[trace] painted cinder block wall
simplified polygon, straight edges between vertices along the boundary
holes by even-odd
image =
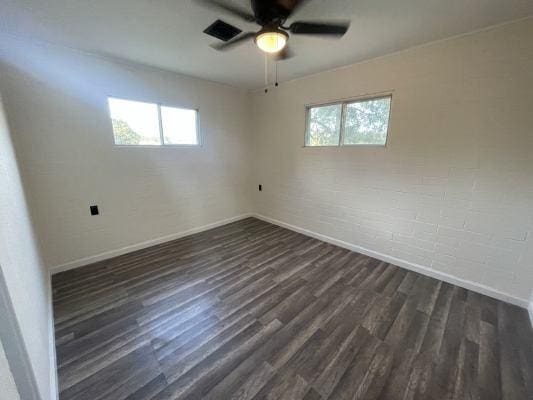
[[[176,234],[251,212],[249,138],[245,112],[247,91],[152,68],[47,44],[35,44],[4,35],[0,40],[0,83],[5,94],[6,105],[24,180],[28,188],[28,201],[43,248],[43,258],[48,267],[82,265],[95,261],[94,256],[111,257],[119,249],[162,238],[168,240]],[[126,147],[114,146],[107,101],[108,96],[198,109],[202,140],[202,147]],[[99,205],[100,215],[93,218],[89,212],[89,205]]]
[[[21,377],[24,381],[24,387],[19,388],[22,399],[40,399],[44,400],[56,398],[56,378],[50,280],[49,274],[41,258],[38,240],[35,235],[31,217],[28,211],[25,190],[18,165],[12,139],[12,134],[5,115],[2,96],[0,99],[0,297],[2,295],[0,311],[0,335],[9,335],[9,338],[0,337],[2,347],[10,344],[11,348],[4,348],[6,354],[17,354],[17,360],[9,360],[17,363]],[[7,385],[0,385],[1,396],[10,394],[2,392],[9,389]],[[13,331],[21,332],[20,338],[11,337]],[[9,312],[4,310],[9,302]]]
[[[252,95],[255,174],[264,191],[255,193],[255,213],[361,248],[375,255],[391,257],[402,265],[413,267],[527,307],[533,285],[532,249],[533,205],[533,50],[533,18],[412,49],[384,57],[281,84],[267,93],[258,89]],[[304,148],[305,105],[361,96],[381,92],[391,92],[393,97],[388,141],[386,147],[354,147]]]

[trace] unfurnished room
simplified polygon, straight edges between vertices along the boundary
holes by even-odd
[[[533,400],[533,0],[0,0],[0,400]]]

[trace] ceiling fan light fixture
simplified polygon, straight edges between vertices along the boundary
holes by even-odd
[[[283,49],[286,45],[288,40],[288,34],[282,30],[276,29],[271,29],[267,30],[261,31],[256,35],[255,41],[257,46],[263,51],[267,53],[276,53]]]

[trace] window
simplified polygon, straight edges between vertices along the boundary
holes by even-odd
[[[163,106],[161,108],[161,116],[164,144],[183,145],[197,144],[196,110],[183,109]]]
[[[390,110],[391,96],[377,98],[365,99],[308,107],[307,112],[307,123],[305,141],[305,146],[330,146],[353,145],[386,145]]]
[[[307,145],[318,146],[339,146],[341,128],[342,112],[342,104],[333,104],[330,105],[314,107],[309,109],[308,141]]]
[[[114,136],[115,145],[149,145],[177,145],[190,146],[199,145],[198,128],[198,114],[197,110],[168,107],[153,103],[149,103],[113,98],[109,98],[108,100]]]

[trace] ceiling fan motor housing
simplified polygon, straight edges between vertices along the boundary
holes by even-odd
[[[288,18],[292,18],[294,13],[309,0],[250,0],[253,14],[247,10],[232,4],[227,0],[196,0],[210,7],[221,10],[248,23],[255,23],[261,26],[261,30],[257,33],[252,31],[242,33],[224,43],[212,45],[217,50],[224,51],[253,39],[257,46],[266,53],[277,53],[277,60],[285,60],[292,57],[294,53],[286,46],[289,38],[289,34],[310,35],[318,35],[334,37],[342,37],[348,29],[350,23],[338,21],[334,23],[311,21],[292,21],[289,26],[284,25]],[[239,31],[239,28],[234,27],[233,31]],[[223,42],[225,38],[219,37]],[[207,33],[217,37],[208,31]],[[226,30],[233,27],[229,26]]]

